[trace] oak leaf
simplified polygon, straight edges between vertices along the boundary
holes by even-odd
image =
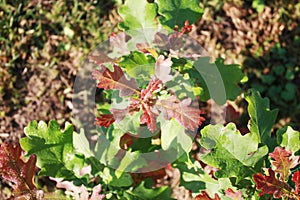
[[[284,182],[276,178],[275,173],[271,168],[268,169],[269,175],[270,176],[266,176],[260,173],[254,174],[254,176],[253,177],[256,184],[256,188],[262,190],[259,194],[259,196],[261,196],[265,194],[269,194],[273,195],[274,198],[281,198],[288,195],[287,193],[286,195],[286,191],[291,191],[291,188]]]
[[[103,126],[107,128],[115,121],[114,115],[112,114],[100,114],[100,117],[96,117],[95,122],[94,124],[96,125]]]
[[[280,179],[281,181],[285,181],[287,180],[291,169],[297,166],[297,165],[299,161],[299,156],[290,157],[292,156],[292,152],[291,151],[287,151],[283,146],[283,148],[279,147],[276,147],[273,152],[268,155],[275,160],[271,161],[275,169],[274,171],[280,174]]]
[[[113,72],[108,69],[102,70],[95,70],[93,73],[93,78],[97,80],[99,80],[99,82],[97,86],[98,88],[102,88],[106,90],[111,89],[115,89],[120,90],[120,96],[129,96],[137,92],[136,87],[137,89],[137,82],[133,79],[128,80],[125,76],[124,72],[122,70],[118,65],[114,64],[113,68]]]
[[[31,155],[27,162],[24,162],[21,155],[22,151],[19,144],[13,145],[14,144],[3,143],[0,148],[0,173],[3,179],[12,183],[13,183],[12,188],[13,186],[14,197],[20,199],[37,199],[38,191],[35,186],[33,180],[35,171],[36,157],[35,155]]]
[[[199,108],[197,108],[190,106],[192,102],[191,99],[187,98],[181,101],[178,100],[176,96],[172,96],[159,102],[159,106],[163,113],[164,118],[168,120],[172,119],[170,118],[175,118],[180,124],[189,129],[193,131],[197,129],[204,119],[200,115],[201,112]]]
[[[158,114],[154,108],[153,105],[155,104],[156,100],[153,94],[155,91],[160,89],[162,81],[157,79],[152,79],[154,80],[151,80],[146,89],[141,90],[140,104],[143,111],[143,113],[140,120],[141,124],[146,123],[148,127],[149,130],[153,132],[156,130],[156,119],[158,115]]]

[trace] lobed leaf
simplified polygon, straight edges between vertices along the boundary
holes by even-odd
[[[245,98],[247,100],[248,104],[248,112],[250,116],[251,120],[249,122],[249,126],[250,132],[255,134],[259,137],[259,142],[261,143],[267,144],[270,149],[271,152],[272,150],[272,146],[271,142],[272,140],[271,135],[271,131],[276,119],[278,111],[277,109],[273,110],[270,110],[269,100],[266,98],[262,98],[258,92],[254,90],[250,90],[248,94]]]
[[[159,17],[159,21],[163,26],[164,27],[170,29],[174,29],[176,25],[179,28],[184,27],[185,23],[185,21],[187,21],[191,24],[192,24],[198,21],[202,15],[203,14],[203,10],[201,9],[199,4],[199,0],[167,0],[169,1],[161,0],[156,0],[156,1],[158,5],[158,12],[161,16]]]
[[[275,173],[270,167],[268,170],[269,176],[266,176],[260,173],[254,174],[254,176],[253,177],[256,184],[256,188],[262,190],[259,194],[259,196],[261,196],[265,194],[269,194],[273,195],[274,198],[281,198],[289,195],[291,188],[286,183],[281,181],[276,178]]]
[[[29,155],[33,154],[37,154],[37,166],[42,169],[39,174],[44,176],[48,176],[60,178],[64,178],[67,180],[73,180],[80,176],[80,170],[84,163],[84,158],[76,152],[73,146],[73,128],[71,124],[66,123],[64,130],[60,130],[59,124],[55,121],[50,121],[48,127],[45,122],[41,121],[38,124],[37,121],[31,121],[28,125],[24,130],[26,137],[25,138],[21,138],[20,143],[23,149],[28,152]]]
[[[20,145],[18,144],[15,145],[6,143],[2,143],[0,149],[0,173],[3,179],[14,184],[12,186],[14,190],[14,197],[20,199],[35,199],[37,195],[37,189],[35,186],[33,181],[35,172],[36,156],[34,155],[30,156],[27,162],[23,161],[21,153],[22,151]]]
[[[210,63],[210,57],[202,57],[195,61],[194,64],[195,69],[192,68],[187,70],[191,78],[194,78],[199,85],[204,89],[201,95],[201,100],[207,100],[211,98],[215,100],[219,105],[224,104],[228,100],[235,100],[237,96],[241,94],[241,89],[238,85],[244,77],[244,75],[239,65],[228,65],[224,64],[224,59],[217,59],[214,63]]]
[[[268,152],[268,148],[265,146],[258,146],[259,142],[258,138],[255,133],[250,133],[243,136],[237,129],[234,123],[230,123],[226,126],[220,125],[208,125],[201,130],[202,139],[201,137],[200,144],[206,149],[211,151],[207,152],[201,155],[201,160],[205,163],[211,166],[215,167],[220,169],[215,173],[216,178],[236,177],[238,182],[244,178],[250,176],[255,173],[254,167],[258,161],[264,157]]]
[[[276,133],[277,137],[277,141],[278,145],[279,145],[286,148],[288,150],[293,152],[291,153],[296,153],[299,149],[300,151],[300,134],[298,131],[294,130],[289,126],[287,127],[286,127],[277,131]]]
[[[136,40],[142,39],[139,42],[145,43],[147,41],[152,41],[155,33],[154,29],[156,28],[156,21],[155,19],[157,14],[156,9],[157,11],[157,5],[153,3],[149,3],[145,0],[146,1],[136,0],[126,0],[125,5],[121,6],[118,10],[119,15],[123,18],[123,22],[119,22],[119,27],[120,29],[125,31]]]
[[[274,151],[271,153],[269,153],[270,157],[274,159],[275,160],[271,161],[273,166],[275,167],[275,172],[279,173],[280,175],[280,180],[286,182],[290,173],[290,169],[294,168],[295,167],[299,164],[299,159],[300,157],[298,156],[291,157],[293,152],[285,150],[285,148],[277,147],[276,147]]]
[[[200,112],[201,113],[199,108],[195,108],[191,106],[191,99],[187,98],[181,101],[178,100],[176,96],[172,96],[166,99],[161,100],[158,102],[158,106],[162,112],[165,119],[169,120],[173,118],[174,118],[183,126],[193,131],[197,129],[204,119],[200,116]]]
[[[108,128],[115,120],[114,115],[112,114],[100,114],[100,117],[96,117],[95,121],[95,125],[101,126],[102,128],[102,126]]]
[[[153,93],[161,88],[161,80],[156,79],[152,79],[154,80],[151,80],[146,89],[144,89],[141,91],[141,95],[140,99],[141,107],[143,111],[140,121],[142,124],[145,123],[147,124],[149,130],[153,132],[157,129],[156,124],[156,119],[158,115],[159,114],[155,112],[154,109],[153,105],[155,104],[155,100],[157,99],[153,99]]]
[[[155,60],[152,56],[148,55],[147,57],[144,53],[138,51],[134,51],[130,54],[122,57],[121,62],[120,60],[119,65],[125,70],[127,74],[134,78],[138,81],[140,87],[144,85],[146,81],[150,80],[152,75],[154,75],[155,71]]]
[[[106,89],[104,90],[115,89],[120,90],[120,96],[129,96],[137,92],[136,90],[137,86],[137,82],[133,79],[127,80],[122,70],[118,65],[114,64],[113,68],[113,72],[108,69],[102,70],[95,70],[93,73],[93,79],[99,80],[98,86],[96,87]]]

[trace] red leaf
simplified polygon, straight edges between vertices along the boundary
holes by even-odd
[[[158,115],[154,109],[153,106],[155,104],[156,100],[153,94],[155,91],[161,88],[161,85],[162,81],[160,80],[151,80],[149,84],[145,90],[144,88],[141,92],[141,96],[140,99],[141,107],[143,111],[140,121],[142,124],[145,123],[147,124],[149,130],[153,132],[156,130],[156,119]]]
[[[256,184],[256,188],[262,190],[259,194],[259,196],[261,196],[265,194],[270,194],[274,196],[274,198],[280,198],[289,194],[284,193],[291,190],[289,186],[285,183],[279,180],[275,177],[275,172],[270,168],[268,169],[269,175],[270,176],[266,176],[260,173],[254,175],[253,177]]]
[[[175,97],[177,96],[172,96],[167,99],[159,101],[159,106],[163,113],[164,117],[168,120],[172,118],[174,118],[185,127],[193,131],[193,130],[197,129],[204,119],[200,115],[201,111],[197,108],[192,107],[188,106],[191,104],[191,99],[188,98],[181,101],[181,102]]]
[[[227,188],[229,189],[225,190],[225,196],[229,197],[233,200],[243,200],[242,193],[242,192],[243,191],[239,190],[236,192],[234,192],[231,188]]]
[[[94,124],[96,125],[103,126],[107,128],[108,127],[115,121],[114,115],[110,114],[100,114],[100,117],[96,117],[95,122]]]
[[[147,101],[152,99],[153,95],[153,93],[157,90],[161,88],[161,84],[162,82],[161,80],[153,79],[153,81],[152,79],[145,90],[144,88],[141,92],[141,100],[146,103]]]
[[[160,55],[157,59],[155,69],[155,74],[156,78],[160,79],[163,83],[165,83],[173,79],[174,78],[170,75],[169,75],[171,71],[171,66],[172,64],[171,57],[170,57],[166,59],[165,60],[163,55]]]
[[[30,157],[26,164],[22,159],[21,152],[21,148],[19,144],[13,145],[14,144],[3,143],[0,148],[0,171],[2,178],[8,181],[13,183],[14,195],[16,197],[21,197],[33,199],[37,196],[37,190],[33,182],[34,175],[35,171],[36,157],[35,155],[30,156]]]
[[[300,195],[300,171],[298,171],[294,173],[292,177],[292,180],[295,184],[295,193],[298,195]]]
[[[285,181],[287,180],[290,172],[290,169],[294,168],[298,163],[299,159],[299,156],[296,156],[292,158],[289,158],[292,156],[292,152],[290,151],[285,150],[285,148],[277,147],[276,147],[273,152],[269,154],[271,158],[275,159],[272,162],[272,163],[275,168],[275,172],[279,173],[280,175],[280,180]]]
[[[201,194],[197,195],[195,198],[195,200],[220,200],[220,196],[219,198],[218,194],[215,194],[214,198],[213,199],[209,197],[209,195],[204,191],[202,191]]]
[[[109,69],[101,70],[95,70],[93,73],[93,78],[100,81],[97,86],[98,88],[102,88],[106,90],[109,89],[116,89],[120,90],[120,96],[128,96],[133,94],[137,92],[136,87],[137,89],[137,82],[133,79],[127,80],[122,70],[118,65],[114,64],[113,69],[114,67],[114,71],[112,73]]]

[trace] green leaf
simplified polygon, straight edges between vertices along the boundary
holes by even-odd
[[[158,188],[152,188],[152,186],[153,184],[151,179],[146,179],[140,183],[133,191],[127,191],[127,193],[125,193],[125,197],[126,197],[131,200],[159,200],[163,199],[166,200],[170,200],[174,198],[171,198],[171,188],[167,186],[162,186]]]
[[[161,120],[161,145],[163,150],[168,150],[172,148],[178,149],[178,151],[182,151],[188,152],[191,150],[192,144],[192,138],[185,133],[185,127],[181,126],[178,121],[173,118],[170,120]]]
[[[201,96],[201,100],[205,101],[211,98],[215,100],[219,105],[224,104],[228,100],[234,100],[242,91],[238,84],[244,77],[244,76],[239,65],[225,65],[223,59],[217,59],[214,64],[209,62],[210,57],[203,57],[194,62],[194,67],[197,69],[191,69],[187,71],[189,73],[190,77],[196,79],[201,87],[203,88],[203,92]]]
[[[101,134],[98,139],[97,145],[96,146],[95,157],[100,160],[101,163],[113,168],[118,169],[118,171],[133,172],[134,172],[141,168],[148,165],[146,161],[140,152],[132,152],[126,151],[120,148],[120,141],[121,137],[125,134],[123,130],[119,129],[113,129],[111,133],[106,133],[106,135]]]
[[[131,177],[130,174],[121,172],[122,171],[117,171],[111,168],[105,167],[101,173],[100,171],[100,175],[105,183],[106,183],[110,186],[117,187],[127,187],[131,186],[133,182]]]
[[[250,132],[255,134],[257,135],[259,139],[259,143],[263,143],[268,145],[269,149],[269,151],[273,151],[273,147],[270,141],[272,141],[271,135],[271,131],[276,119],[278,111],[277,109],[271,110],[270,111],[269,99],[265,98],[262,98],[258,92],[254,90],[250,90],[245,98],[247,100],[248,104],[248,112],[250,116],[251,120],[249,121],[250,125],[249,123]]]
[[[159,18],[159,22],[166,28],[170,29],[174,29],[175,25],[176,25],[180,28],[184,26],[184,21],[188,20],[190,25],[198,21],[201,17],[204,11],[200,8],[199,4],[199,0],[167,0],[169,1],[163,0],[156,0],[156,1],[158,5],[158,12],[161,16]]]
[[[209,125],[202,129],[201,133],[202,137],[200,143],[203,147],[212,151],[202,155],[201,160],[207,164],[214,167],[219,168],[219,170],[214,174],[218,178],[223,178],[236,177],[238,182],[244,178],[252,176],[256,172],[253,168],[258,161],[264,156],[268,153],[268,149],[265,145],[258,148],[259,140],[257,135],[253,133],[250,133],[243,136],[241,134],[233,123],[229,123],[227,126],[219,125]]]
[[[157,14],[156,9],[157,11],[157,6],[153,3],[149,3],[145,0],[126,0],[125,5],[121,6],[118,10],[119,15],[122,17],[124,21],[119,23],[119,28],[127,33],[135,39],[133,40],[137,40],[141,39],[142,41],[152,41],[154,38],[155,31],[154,31],[157,25],[155,19]]]
[[[73,137],[73,142],[74,148],[75,148],[77,152],[82,154],[87,158],[94,156],[94,155],[90,149],[89,141],[88,140],[85,135],[84,130],[85,129],[80,129],[80,133],[79,134],[74,132]]]
[[[73,129],[72,124],[66,123],[65,128],[62,132],[60,129],[59,124],[55,121],[50,121],[48,128],[46,123],[41,120],[38,124],[36,121],[32,121],[25,129],[25,134],[27,137],[21,139],[20,143],[23,149],[28,152],[29,155],[33,154],[37,154],[37,166],[41,168],[40,175],[47,176],[64,178],[67,180],[72,180],[79,176],[80,169],[81,169],[84,163],[83,157],[76,154],[75,150],[73,146]]]
[[[138,81],[139,86],[140,86],[144,84],[150,80],[151,75],[154,75],[155,69],[155,59],[151,56],[146,56],[143,52],[134,51],[130,54],[122,57],[122,59],[119,63],[120,66],[126,70],[127,74],[134,78]]]
[[[286,148],[286,149],[291,151],[294,153],[300,150],[300,134],[299,132],[294,130],[289,126],[287,127],[286,127],[277,131],[276,133],[277,137],[277,141],[278,145],[279,145]]]
[[[230,182],[229,178],[220,178],[217,180],[213,178],[205,172],[203,170],[199,162],[191,158],[187,155],[186,154],[184,159],[178,159],[173,165],[174,167],[179,169],[181,173],[181,176],[180,185],[191,191],[193,196],[195,196],[201,193],[201,191],[205,191],[213,198],[216,193],[220,196],[222,197],[222,190],[225,190],[229,188],[232,188],[231,182]]]
[[[115,128],[122,130],[123,130],[124,133],[128,132],[133,135],[135,135],[139,134],[140,126],[140,118],[142,114],[142,110],[131,115],[126,115],[124,119],[119,122],[115,122]]]

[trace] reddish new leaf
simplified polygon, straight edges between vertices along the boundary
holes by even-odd
[[[204,118],[200,116],[201,112],[199,108],[195,108],[190,106],[192,100],[188,98],[181,101],[180,101],[175,97],[177,96],[172,96],[167,99],[163,100],[162,100],[158,103],[160,108],[163,113],[164,117],[168,120],[172,118],[174,118],[185,127],[193,131],[197,129],[204,119]]]
[[[273,195],[274,198],[281,198],[285,196],[289,196],[289,193],[291,193],[291,188],[285,182],[281,181],[276,178],[275,173],[271,168],[268,169],[269,175],[270,176],[266,176],[260,173],[254,175],[253,177],[256,184],[256,188],[262,190],[259,194],[259,196],[261,196],[265,194],[269,194]]]
[[[300,171],[298,171],[294,173],[292,177],[292,180],[295,184],[295,191],[294,189],[295,193],[296,194],[297,194],[300,199]]]
[[[106,128],[110,126],[115,120],[114,115],[110,114],[100,114],[100,117],[96,117],[95,122],[94,124],[100,126],[106,127]]]
[[[236,192],[234,192],[231,188],[227,188],[229,189],[225,190],[225,196],[226,196],[232,199],[233,200],[243,200],[242,193],[242,192],[243,191],[239,190]]]
[[[0,148],[0,173],[3,179],[13,183],[14,194],[15,198],[20,197],[34,199],[37,195],[37,190],[33,182],[34,175],[35,171],[36,157],[35,155],[30,156],[29,160],[25,163],[22,159],[21,152],[21,148],[19,144],[13,145],[14,144],[3,143]]]
[[[215,194],[214,198],[213,199],[209,197],[209,195],[204,191],[202,191],[201,194],[197,195],[195,198],[195,200],[220,200],[220,196],[219,198],[218,194]]]
[[[153,106],[156,102],[156,99],[153,94],[155,91],[160,89],[162,81],[160,80],[151,80],[149,84],[145,90],[144,88],[141,92],[140,102],[143,113],[141,117],[140,121],[142,124],[145,123],[147,124],[149,130],[153,132],[156,130],[156,119],[158,115]]]
[[[127,80],[122,70],[118,65],[114,64],[113,68],[113,72],[108,69],[102,70],[95,70],[93,73],[93,78],[97,80],[99,80],[99,82],[97,86],[98,88],[102,88],[106,90],[111,89],[116,89],[120,90],[120,96],[128,96],[133,94],[137,92],[136,87],[137,89],[137,82],[133,79]]]
[[[143,113],[141,117],[140,122],[142,124],[146,123],[148,127],[149,130],[153,132],[157,129],[156,124],[156,119],[158,115],[158,114],[152,111],[153,110],[153,106],[152,108],[149,104],[143,103],[142,104]]]
[[[285,181],[287,181],[290,171],[290,169],[294,168],[298,164],[299,158],[299,156],[295,156],[291,158],[292,154],[292,152],[291,151],[287,151],[283,146],[283,148],[279,147],[276,147],[273,152],[269,154],[271,158],[275,159],[272,162],[272,163],[275,168],[275,172],[279,173],[280,175],[280,180]]]
[[[161,87],[162,82],[161,80],[157,80],[153,79],[153,81],[152,79],[145,90],[144,88],[141,92],[141,100],[146,103],[148,102],[146,101],[151,101],[152,97],[153,97],[153,93],[157,90],[159,90]]]

